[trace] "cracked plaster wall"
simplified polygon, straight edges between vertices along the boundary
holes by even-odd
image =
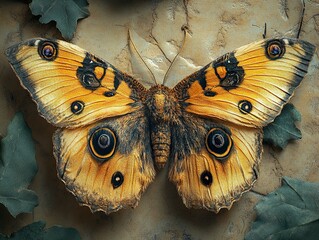
[[[27,122],[37,143],[36,154],[39,170],[31,186],[38,194],[40,203],[33,214],[23,214],[14,219],[8,214],[4,208],[0,206],[0,232],[10,233],[33,221],[45,219],[48,227],[55,224],[76,227],[84,239],[243,239],[255,216],[254,206],[261,197],[280,186],[280,178],[285,175],[309,181],[319,181],[318,166],[319,112],[319,64],[317,51],[310,67],[309,73],[291,101],[302,114],[302,120],[298,125],[302,132],[304,139],[289,144],[285,150],[279,151],[266,146],[260,168],[260,176],[253,190],[247,193],[236,203],[230,211],[224,210],[217,214],[201,210],[190,210],[185,208],[173,185],[168,182],[165,169],[158,174],[155,181],[142,197],[139,205],[135,210],[129,209],[107,216],[103,214],[91,214],[88,208],[80,207],[56,176],[55,162],[52,152],[52,135],[55,129],[37,114],[36,107],[26,91],[22,89],[3,54],[5,48],[19,41],[34,37],[48,37],[61,38],[53,24],[41,25],[36,18],[32,16],[26,4],[19,1],[1,1],[0,6],[0,62],[0,135],[5,136],[8,123],[18,109],[23,111]],[[241,0],[207,1],[178,0],[168,1],[122,1],[120,5],[112,1],[90,1],[90,16],[79,23],[73,42],[105,59],[122,70],[136,77],[147,86],[153,84],[151,75],[128,41],[127,28],[131,29],[132,39],[142,57],[152,70],[157,82],[161,83],[176,54],[180,53],[169,72],[167,78],[167,86],[174,86],[177,82],[217,57],[242,45],[261,39],[264,31],[264,23],[267,22],[267,37],[280,36],[296,36],[302,6],[299,0],[288,1],[282,0],[258,1]],[[300,38],[319,46],[319,0],[308,0],[306,4],[305,16]],[[182,48],[183,37],[182,26],[188,26],[189,33]]]

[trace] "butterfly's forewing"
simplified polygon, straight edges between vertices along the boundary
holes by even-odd
[[[217,212],[222,208],[230,208],[233,202],[239,198],[242,193],[250,189],[257,178],[258,165],[262,149],[262,138],[261,127],[271,122],[280,112],[283,106],[289,99],[307,72],[309,64],[315,50],[314,46],[307,42],[285,38],[265,40],[250,44],[225,55],[183,80],[173,89],[183,108],[185,116],[191,115],[185,123],[184,131],[172,130],[172,153],[169,178],[176,184],[179,193],[187,207],[204,208]],[[178,137],[184,134],[186,138]]]
[[[185,102],[186,107],[186,111],[197,114],[201,116],[215,118],[231,122],[238,125],[253,127],[262,127],[273,121],[275,117],[279,114],[283,106],[291,97],[295,89],[300,83],[307,72],[308,67],[315,50],[314,46],[307,42],[293,39],[284,38],[278,39],[263,40],[241,47],[234,51],[224,55],[206,66],[202,69],[185,79],[175,86],[175,91],[179,94],[179,98]]]
[[[140,94],[146,89],[135,80],[117,70],[110,64],[98,58],[75,45],[62,41],[57,41],[45,39],[32,39],[8,48],[6,54],[11,65],[19,78],[21,83],[30,93],[34,101],[37,103],[40,114],[55,126],[73,128],[89,124],[96,121],[104,118],[122,115],[138,110],[140,106],[138,99]]]
[[[67,189],[75,195],[79,203],[89,206],[92,211],[103,211],[107,214],[126,207],[135,207],[142,193],[153,179],[155,175],[150,145],[149,130],[146,118],[141,110],[118,118],[107,119],[82,128],[58,130],[54,136],[54,151],[57,161],[57,165],[58,175],[66,185]]]

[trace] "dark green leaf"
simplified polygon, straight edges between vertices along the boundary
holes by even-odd
[[[9,236],[5,236],[1,234],[0,235],[0,240],[10,239],[15,240],[22,240],[26,239],[39,240],[43,240],[43,231],[45,226],[45,222],[43,221],[38,221],[23,227],[17,232],[13,233]]]
[[[283,240],[305,239],[310,240],[315,239],[319,239],[319,183],[311,183],[302,181],[295,179],[284,177],[282,181],[282,187],[269,194],[261,201],[256,205],[257,217],[245,239],[248,240],[270,239],[274,240],[278,239]]]
[[[292,104],[288,104],[284,106],[284,107],[280,115],[275,118],[274,122],[273,122],[264,128],[264,142],[283,149],[288,143],[291,140],[301,139],[301,131],[296,127],[295,122],[301,120],[301,116],[299,112],[295,108]]]
[[[65,39],[70,40],[73,36],[76,29],[77,21],[88,16],[89,12],[87,8],[88,4],[87,0],[33,0],[29,6],[33,15],[41,15],[39,21],[45,24],[51,21],[56,21],[57,27],[60,31]]]
[[[81,239],[81,238],[77,230],[73,228],[65,228],[58,226],[54,226],[48,229],[44,229],[46,224],[44,221],[38,221],[26,226],[22,228],[17,232],[13,233],[9,236],[5,236],[1,234],[0,235],[0,240],[10,239],[13,240],[60,240],[64,239],[69,240],[77,240]]]
[[[64,228],[60,226],[53,226],[46,231],[45,235],[44,240],[56,240],[65,239],[76,240],[81,239],[79,234],[77,230],[73,228]]]
[[[35,147],[30,130],[25,123],[21,113],[17,113],[9,125],[6,137],[1,140],[0,169],[0,202],[7,208],[11,215],[15,217],[20,213],[31,212],[38,203],[38,199],[36,195],[33,191],[27,189],[28,186],[37,172],[37,166],[35,158]]]

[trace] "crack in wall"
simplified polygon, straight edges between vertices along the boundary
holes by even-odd
[[[171,63],[171,61],[168,57],[164,51],[161,47],[159,42],[153,33],[154,27],[155,29],[156,21],[158,20],[158,16],[156,10],[157,12],[158,3],[156,0],[152,9],[152,20],[150,33],[149,37],[155,42],[151,42],[149,43],[153,44],[158,47],[158,48],[161,52],[166,60],[170,63]]]
[[[259,196],[265,197],[267,194],[262,193],[252,189],[251,188],[250,192]]]
[[[270,150],[269,152],[272,157],[273,157],[275,165],[275,170],[274,172],[277,177],[282,178],[283,176],[283,172],[284,170],[278,158],[273,150]]]
[[[12,19],[16,22],[17,22],[18,27],[17,31],[7,33],[6,42],[9,43],[16,42],[16,40],[21,41],[24,39],[23,34],[23,30],[24,28],[30,20],[31,18],[28,13],[27,15],[28,10],[27,8],[23,8],[18,11],[10,11],[10,15]]]
[[[286,21],[289,19],[288,12],[289,11],[288,4],[287,0],[280,0],[279,2],[280,8],[279,6],[280,13],[283,19]]]
[[[186,26],[189,31],[191,32],[190,25],[190,18],[189,14],[188,5],[189,0],[183,0],[183,6],[185,13],[186,21],[187,22],[183,25]]]
[[[172,62],[168,57],[164,51],[161,47],[157,39],[156,38],[152,33],[151,31],[150,37],[156,42],[151,44],[153,44],[158,47],[158,48],[161,52],[166,60],[170,63]]]
[[[129,56],[129,44],[127,43],[119,52],[114,58],[114,64],[116,67],[117,68],[122,69],[123,72],[126,72],[133,73],[133,71],[131,59]]]
[[[152,9],[152,16],[151,29],[149,35],[151,39],[150,43],[156,46],[159,50],[165,59],[168,63],[168,64],[172,64],[173,60],[171,60],[169,56],[164,50],[161,45],[163,44],[156,38],[155,34],[155,30],[157,22],[159,19],[158,12],[157,14],[158,8],[158,3],[156,0]],[[178,6],[178,3],[181,3],[181,6],[184,11],[185,18],[185,22],[186,23],[182,24],[181,28],[183,31],[183,28],[187,28],[188,31],[191,32],[189,28],[190,25],[189,20],[190,19],[188,7],[188,0],[184,0],[181,2],[177,1],[173,1],[169,6],[167,11],[172,15],[167,17],[171,20],[172,17],[174,21],[176,17],[176,10]],[[176,42],[175,40],[167,40],[166,43],[170,43],[172,45],[170,46],[175,46],[178,52],[180,52],[180,47]],[[174,44],[171,43],[174,42]]]
[[[151,34],[154,28],[156,20],[157,22],[158,17],[156,11],[157,11],[158,3],[157,1],[154,1],[154,4],[152,8],[152,17],[151,30]]]
[[[214,45],[219,47],[221,48],[225,48],[226,44],[226,39],[225,41],[226,37],[227,31],[224,27],[220,27],[219,31],[218,31],[216,40],[214,44]]]
[[[168,18],[172,21],[174,21],[176,17],[176,8],[177,10],[179,0],[173,0],[172,2],[171,0],[171,5],[169,6],[167,10],[168,16]]]
[[[314,15],[311,19],[313,18],[314,24],[314,28],[317,34],[319,34],[319,14],[315,14],[317,15]]]
[[[152,44],[156,45],[159,49],[165,58],[169,63],[172,63],[172,61],[167,55],[161,47],[160,45],[161,45],[155,36],[153,32],[153,31],[155,27],[157,19],[158,21],[157,8],[158,4],[155,4],[153,8],[152,9],[152,19],[150,35],[151,39],[155,42],[152,42]],[[189,15],[188,6],[188,0],[183,0],[182,6],[184,10],[185,18],[185,23],[181,27],[181,29],[186,28],[191,34],[189,19],[190,19]],[[172,13],[173,20],[175,20],[175,14],[177,6],[177,1],[173,1],[173,3],[171,3],[175,6],[169,7],[168,11],[169,9]],[[175,43],[174,46],[178,47]],[[166,41],[169,42],[171,41]]]

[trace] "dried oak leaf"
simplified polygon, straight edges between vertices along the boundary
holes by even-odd
[[[81,238],[77,230],[73,228],[66,228],[59,226],[54,226],[48,229],[44,229],[46,224],[44,221],[39,221],[28,225],[22,228],[18,231],[14,233],[13,233],[9,236],[7,236],[0,234],[0,240],[4,240],[8,239],[13,240],[61,240],[80,240]]]
[[[296,127],[295,122],[301,120],[301,116],[297,109],[291,104],[284,105],[284,107],[280,115],[276,117],[274,121],[263,129],[264,133],[264,142],[283,149],[288,143],[291,140],[301,139],[302,135],[300,130]]]
[[[29,6],[33,15],[41,15],[39,21],[45,24],[51,21],[55,21],[57,27],[62,34],[63,37],[68,40],[71,40],[73,36],[76,29],[77,23],[78,20],[89,16],[88,5],[87,0],[32,0]]]
[[[310,240],[315,239],[319,239],[319,183],[314,183],[306,182],[288,177],[284,177],[282,181],[282,186],[275,191],[269,194],[256,205],[257,217],[250,230],[244,239],[249,240],[268,240],[294,240],[305,239]]]
[[[36,194],[27,188],[30,183],[37,172],[37,166],[35,158],[35,147],[30,130],[25,123],[21,113],[17,113],[9,125],[7,132],[7,136],[1,140],[0,149],[0,202],[7,208],[11,215],[15,217],[21,213],[31,212],[38,203],[38,198]]]

